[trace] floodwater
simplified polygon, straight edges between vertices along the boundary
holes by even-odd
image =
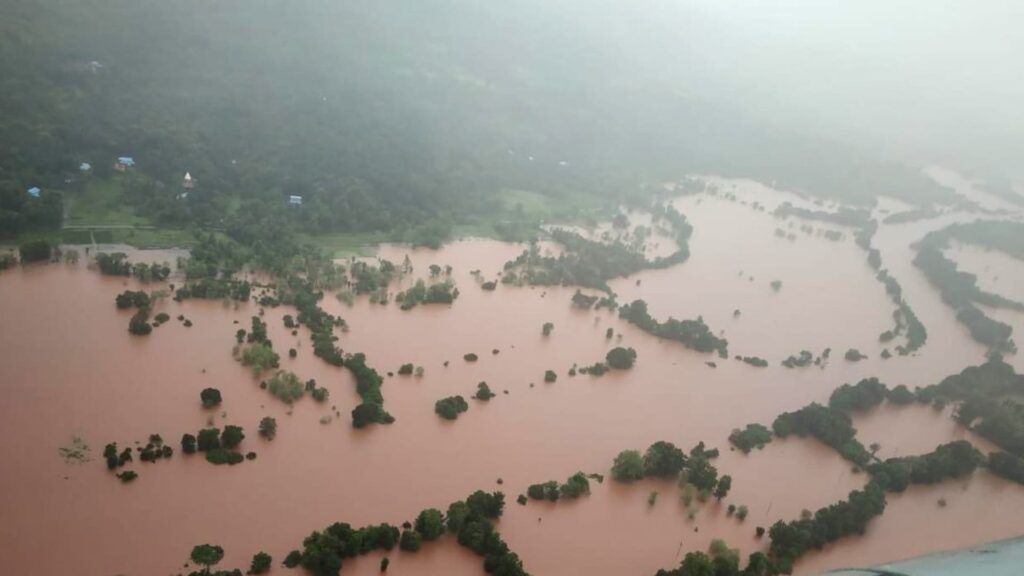
[[[383,245],[379,255],[398,263],[408,252],[420,277],[430,264],[451,265],[461,294],[455,305],[400,309],[359,300],[350,308],[328,294],[323,307],[344,317],[352,329],[339,342],[346,351],[361,351],[382,375],[408,362],[424,366],[425,375],[387,377],[382,392],[395,424],[353,431],[347,414],[358,401],[350,374],[314,358],[305,328],[294,337],[281,324],[288,307],[265,310],[276,350],[298,349],[297,359],[282,353],[282,367],[331,390],[323,406],[306,397],[290,408],[260,389],[251,374],[232,359],[233,333],[259,311],[254,304],[164,300],[156,309],[191,319],[191,329],[174,319],[143,339],[127,334],[128,312],[115,310],[113,296],[137,282],[101,276],[82,264],[26,267],[0,273],[0,384],[7,399],[0,407],[0,550],[10,573],[96,576],[182,573],[192,545],[209,542],[225,547],[224,567],[246,567],[253,553],[264,549],[279,561],[311,531],[335,522],[400,524],[428,506],[441,508],[477,489],[503,490],[508,504],[498,529],[532,574],[652,574],[721,537],[745,554],[763,548],[753,529],[832,503],[868,481],[830,450],[809,439],[780,440],[748,455],[728,450],[729,431],[826,398],[835,387],[873,375],[892,385],[927,385],[985,357],[912,263],[910,243],[959,215],[881,228],[874,242],[930,334],[918,356],[881,360],[878,334],[891,327],[892,304],[849,233],[838,242],[820,236],[823,225],[775,218],[770,212],[779,202],[810,203],[748,181],[719,181],[737,197],[687,196],[674,202],[695,226],[688,263],[612,282],[621,303],[643,297],[656,318],[701,316],[730,341],[730,353],[765,357],[772,365],[763,369],[698,353],[643,333],[608,312],[581,311],[569,305],[574,288],[499,287],[491,293],[478,288],[471,269],[491,280],[524,247],[487,240],[461,240],[436,251]],[[852,564],[872,565],[930,551],[963,547],[1024,533],[1024,488],[978,473],[971,479],[891,496],[889,507],[862,538],[847,538],[798,564],[799,575]],[[677,486],[667,482],[594,483],[592,495],[571,502],[515,504],[530,483],[563,479],[577,471],[607,473],[615,454],[626,448],[642,449],[658,439],[688,448],[702,440],[723,450],[717,468],[734,478],[732,493],[720,504],[711,499],[688,516]],[[216,468],[195,455],[133,466],[141,477],[124,486],[105,469],[101,454],[106,441],[128,446],[158,432],[176,449],[182,432],[194,433],[210,421],[244,426],[243,450],[258,452],[258,460]],[[862,442],[880,442],[882,455],[919,453],[966,434],[930,408],[912,407],[902,411],[886,408],[857,420]],[[393,574],[481,575],[481,560],[446,539],[415,554],[391,552]],[[598,378],[566,375],[570,366],[596,363],[615,344],[637,349],[637,366]],[[470,400],[470,410],[453,423],[433,414],[435,400],[453,394],[472,395],[481,380],[499,394],[488,403]],[[784,369],[778,363],[789,354],[828,347],[834,355],[824,368]],[[78,435],[91,446],[93,462],[68,465],[56,450]],[[208,385],[221,389],[225,401],[216,412],[202,409],[197,395]],[[376,574],[380,553],[346,563],[345,573]],[[277,417],[279,433],[271,443],[256,436],[256,423],[266,415]],[[746,505],[751,513],[744,522],[725,514],[727,504]],[[868,353],[869,359],[852,364],[841,357],[849,346]],[[547,368],[559,373],[556,384],[542,382]],[[749,206],[754,196],[769,209],[760,213]],[[549,338],[540,333],[545,321],[556,325]],[[777,227],[793,233],[794,239],[776,237]],[[461,359],[469,351],[480,355],[474,364]],[[325,423],[335,405],[342,416]]]

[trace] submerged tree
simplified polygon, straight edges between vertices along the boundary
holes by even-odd
[[[220,391],[214,388],[206,388],[201,391],[200,397],[202,404],[206,408],[212,408],[222,403],[222,397]]]
[[[192,550],[190,557],[193,562],[204,567],[204,574],[210,574],[210,567],[220,562],[224,554],[223,547],[208,544],[196,545]]]

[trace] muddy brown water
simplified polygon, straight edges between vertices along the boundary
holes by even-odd
[[[927,346],[915,357],[881,360],[877,335],[890,327],[893,306],[849,235],[838,243],[798,232],[794,241],[775,237],[774,230],[789,223],[722,197],[692,196],[675,202],[695,226],[688,263],[613,282],[622,302],[644,297],[656,318],[701,316],[730,341],[730,353],[765,357],[772,365],[764,370],[698,353],[640,332],[608,312],[579,311],[568,305],[574,288],[499,287],[494,293],[481,290],[469,270],[491,279],[523,247],[486,240],[461,240],[436,251],[384,245],[379,254],[398,263],[408,252],[419,276],[432,263],[453,266],[461,295],[453,306],[422,306],[409,311],[359,300],[350,308],[328,294],[323,307],[346,318],[352,330],[339,341],[347,351],[362,351],[382,375],[408,361],[425,367],[424,377],[386,377],[384,401],[397,423],[355,431],[347,414],[358,401],[351,375],[313,357],[306,330],[292,337],[280,320],[294,309],[267,309],[265,318],[284,367],[331,390],[323,406],[306,397],[290,408],[260,389],[252,375],[231,358],[235,329],[248,326],[256,305],[164,300],[156,309],[193,320],[192,329],[173,320],[142,339],[126,333],[129,312],[115,310],[113,296],[137,282],[104,277],[82,264],[35,266],[0,273],[0,382],[6,399],[0,406],[0,550],[10,573],[96,576],[182,573],[193,544],[219,543],[227,552],[221,567],[247,567],[251,555],[262,549],[275,556],[274,574],[291,573],[275,565],[311,531],[335,522],[400,524],[425,507],[442,507],[478,488],[505,491],[508,505],[498,529],[532,574],[652,574],[721,537],[746,554],[763,548],[753,529],[835,502],[868,480],[828,449],[810,440],[788,439],[747,455],[729,451],[726,438],[732,429],[826,398],[837,385],[876,375],[889,384],[924,385],[983,360],[984,355],[911,262],[910,243],[958,216],[881,228],[874,242],[930,334]],[[1023,534],[1024,489],[979,472],[969,480],[912,490],[889,499],[889,506],[864,537],[848,538],[800,561],[799,575],[850,565],[866,565]],[[605,473],[619,450],[644,447],[660,439],[688,448],[700,440],[723,449],[717,467],[735,479],[725,502],[706,502],[690,518],[672,482],[594,483],[592,495],[572,502],[515,504],[530,483],[565,478],[578,470]],[[202,429],[211,418],[215,425],[238,424],[247,430],[242,449],[259,453],[256,461],[220,468],[177,451],[171,461],[133,465],[140,479],[123,486],[106,470],[100,453],[109,440],[127,446],[159,432],[176,450],[182,433]],[[927,407],[885,408],[856,420],[862,442],[878,442],[884,456],[928,452],[937,444],[964,437],[987,446]],[[392,551],[392,574],[482,574],[481,560],[446,539],[415,554]],[[639,356],[636,368],[598,378],[566,375],[570,365],[598,362],[613,345],[634,346]],[[499,394],[487,404],[470,399],[470,410],[453,423],[433,414],[435,400],[453,394],[472,395],[481,380]],[[721,181],[742,200],[755,197],[769,206],[806,200],[744,181]],[[778,361],[805,348],[816,352],[833,347],[827,367],[787,370]],[[92,447],[92,463],[66,464],[56,451],[78,435]],[[225,402],[215,412],[202,409],[197,395],[207,385],[221,389]],[[376,574],[380,553],[346,563],[345,574]],[[277,418],[280,433],[271,443],[256,436],[256,423],[266,414]],[[841,359],[847,347],[860,348],[870,359],[854,364]],[[725,514],[729,503],[750,508],[744,523]],[[560,373],[556,384],[542,382],[546,368]],[[556,325],[550,337],[540,335],[545,321]],[[469,351],[480,355],[476,364],[461,359]],[[333,405],[343,414],[325,425]],[[608,326],[623,337],[605,340]],[[776,278],[784,283],[777,293],[768,284]]]

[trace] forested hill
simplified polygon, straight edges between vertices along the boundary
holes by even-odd
[[[307,205],[294,216],[309,231],[391,230],[441,215],[452,219],[496,210],[501,189],[530,190],[554,197],[624,194],[646,182],[679,177],[690,170],[760,178],[815,193],[863,203],[882,192],[921,203],[946,194],[908,168],[880,162],[833,143],[794,134],[701,101],[699,86],[686,86],[685,70],[671,69],[672,54],[644,52],[659,43],[607,38],[573,14],[542,1],[408,0],[395,2],[336,0],[4,0],[0,16],[0,211],[17,212],[27,185],[58,189],[83,161],[92,162],[97,177],[104,177],[116,156],[131,155],[151,183],[177,183],[187,169],[199,180],[207,203],[187,213],[176,199],[177,186],[137,185],[130,200],[158,223],[177,225],[197,219],[218,220],[238,211],[281,211],[287,194],[303,194]]]

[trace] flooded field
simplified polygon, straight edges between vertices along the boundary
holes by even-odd
[[[181,573],[193,544],[215,541],[227,550],[222,567],[246,567],[253,553],[264,549],[276,558],[271,574],[292,573],[278,564],[310,532],[334,522],[401,524],[426,507],[444,507],[476,489],[503,490],[508,504],[497,528],[530,572],[538,576],[652,574],[720,537],[746,554],[766,547],[753,530],[839,500],[868,481],[833,451],[809,439],[778,440],[748,455],[728,450],[729,431],[829,397],[834,387],[874,375],[890,385],[924,386],[985,359],[983,351],[912,263],[914,240],[963,216],[959,214],[880,228],[873,243],[929,333],[928,344],[916,355],[881,360],[878,335],[891,327],[894,306],[847,229],[770,214],[782,201],[812,207],[806,200],[747,181],[719,181],[736,196],[684,196],[673,203],[694,226],[687,263],[612,281],[620,303],[644,298],[657,319],[700,317],[729,340],[730,353],[764,357],[771,365],[765,369],[696,352],[645,333],[610,312],[582,311],[569,305],[576,288],[480,287],[471,270],[490,280],[525,247],[477,238],[454,242],[437,251],[387,244],[378,255],[397,263],[408,254],[416,270],[391,293],[426,275],[429,264],[451,265],[460,296],[452,306],[422,305],[408,311],[358,300],[351,307],[326,294],[322,308],[345,319],[351,329],[338,342],[346,352],[361,352],[382,375],[409,363],[424,367],[423,377],[390,375],[382,386],[386,408],[397,422],[354,431],[348,413],[358,403],[353,376],[314,357],[306,328],[293,337],[281,319],[294,308],[265,309],[271,337],[278,352],[296,348],[296,359],[282,354],[281,366],[330,390],[326,404],[305,397],[291,408],[259,388],[257,379],[231,357],[235,331],[260,311],[256,304],[162,300],[154,310],[193,321],[191,329],[172,319],[142,340],[125,330],[131,313],[115,309],[114,296],[127,288],[151,290],[161,286],[102,276],[82,263],[25,267],[0,273],[0,383],[8,400],[0,405],[0,516],[0,550],[11,573],[97,576]],[[979,471],[972,478],[890,496],[887,510],[862,537],[847,538],[800,561],[796,574],[886,562],[930,551],[962,547],[1024,534],[1024,489]],[[593,494],[573,502],[515,504],[530,483],[563,479],[577,471],[606,473],[619,450],[643,448],[660,439],[687,449],[701,440],[723,451],[715,466],[733,477],[733,490],[723,502],[707,501],[690,517],[673,482],[593,483]],[[244,426],[243,451],[256,451],[258,459],[233,467],[209,465],[199,454],[134,466],[140,479],[123,486],[104,468],[101,452],[108,441],[127,447],[157,432],[171,445],[210,423]],[[884,408],[854,421],[863,444],[879,443],[884,457],[923,453],[959,437],[990,447],[930,407]],[[446,538],[414,555],[393,551],[391,573],[481,575],[480,559]],[[598,377],[567,375],[571,366],[593,364],[615,345],[634,347],[639,355],[635,368]],[[499,395],[486,404],[475,400],[457,422],[442,421],[433,411],[434,401],[454,393],[470,397],[483,380]],[[784,369],[779,361],[806,348],[817,354],[829,346],[835,353],[823,367]],[[68,465],[57,454],[75,436],[90,446],[92,462]],[[1004,265],[975,250],[959,250],[956,262],[971,271]],[[347,562],[345,574],[377,574],[379,554]],[[221,390],[225,402],[213,412],[200,407],[199,392],[210,385]],[[256,424],[265,415],[277,418],[279,431],[272,443],[256,435]],[[751,512],[744,522],[725,514],[727,504],[746,505]],[[648,254],[671,252],[671,239],[659,237]],[[858,348],[869,357],[857,363],[842,359],[847,348]],[[175,253],[132,255],[173,262]],[[825,239],[823,229],[843,231],[842,240]],[[559,373],[556,383],[543,382],[548,369]],[[555,324],[550,337],[540,334],[545,321]],[[1017,286],[1008,271],[998,286]],[[753,197],[768,211],[751,209]],[[1022,371],[1019,356],[1006,359]]]

